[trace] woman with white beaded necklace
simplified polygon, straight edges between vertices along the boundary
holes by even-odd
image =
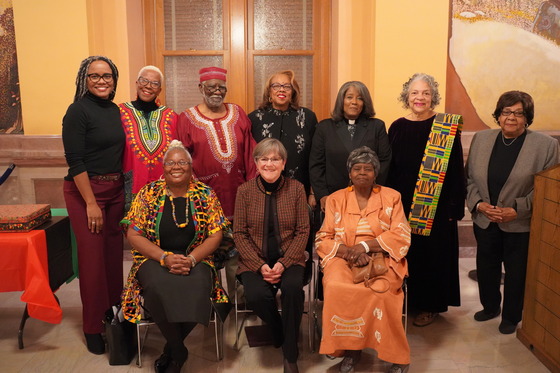
[[[214,192],[209,186],[192,178],[192,158],[179,140],[173,140],[163,158],[164,178],[145,185],[137,194],[126,217],[121,223],[126,227],[127,237],[132,246],[134,261],[123,296],[123,310],[125,318],[132,322],[138,322],[140,314],[139,295],[142,290],[144,305],[160,329],[167,342],[162,355],[155,362],[155,372],[179,372],[189,354],[183,341],[197,323],[208,325],[211,309],[211,298],[218,302],[227,300],[227,296],[217,286],[212,255],[221,242],[223,230],[229,229],[229,223]]]
[[[519,91],[507,91],[499,97],[493,116],[501,129],[490,129],[476,133],[472,141],[467,162],[467,205],[472,214],[474,232],[477,242],[477,273],[480,299],[483,309],[474,314],[474,320],[483,322],[503,314],[499,329],[502,334],[512,334],[521,320],[522,314],[532,207],[534,174],[559,163],[559,154],[558,141],[548,135],[528,130],[533,121],[534,113],[534,105],[532,97],[527,93]],[[505,270],[503,306],[500,288],[502,262]]]

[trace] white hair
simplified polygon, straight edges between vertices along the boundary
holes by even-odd
[[[163,159],[167,159],[169,153],[173,151],[180,151],[184,152],[189,160],[192,161],[192,157],[190,153],[184,146],[182,142],[174,138],[168,146],[168,148],[165,153]]]
[[[159,74],[160,76],[161,83],[163,82],[164,78],[164,76],[162,72],[158,67],[152,65],[148,65],[143,67],[142,67],[139,72],[137,78],[141,77],[142,74],[146,71],[153,71]]]

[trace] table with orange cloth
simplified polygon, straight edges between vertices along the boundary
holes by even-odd
[[[53,217],[52,220],[29,232],[23,233],[8,233],[0,232],[0,292],[23,291],[21,300],[26,303],[26,309],[20,330],[22,334],[27,312],[30,317],[54,324],[60,323],[62,318],[62,311],[54,294],[58,287],[73,276],[72,263],[72,253],[70,241],[70,226],[68,217]],[[24,347],[20,339],[20,348]]]

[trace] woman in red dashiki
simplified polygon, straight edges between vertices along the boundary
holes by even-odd
[[[176,138],[176,132],[177,114],[171,109],[155,102],[161,90],[163,75],[158,67],[152,66],[145,66],[139,72],[136,83],[137,97],[135,101],[119,104],[122,124],[126,135],[126,144],[123,157],[123,169],[125,180],[125,210],[128,211],[131,203],[141,187],[150,182],[161,178],[163,171],[162,159],[169,143]]]

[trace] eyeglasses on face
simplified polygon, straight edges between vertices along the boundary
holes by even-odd
[[[292,85],[290,84],[283,84],[275,83],[270,86],[274,91],[278,91],[282,89],[282,90],[287,91],[291,91],[292,89]]]
[[[111,82],[113,79],[113,74],[106,73],[106,74],[101,75],[94,73],[92,74],[88,74],[87,77],[93,82],[99,82],[100,79],[104,79],[102,80],[106,82]]]
[[[181,160],[177,162],[170,160],[172,161],[166,161],[164,162],[164,166],[169,167],[174,167],[177,165],[179,165],[181,167],[185,167],[192,164],[190,163],[192,162]]]
[[[223,93],[226,93],[227,91],[227,87],[224,85],[220,85],[208,86],[204,84],[201,85],[210,93],[214,93],[218,91],[218,90]]]
[[[267,164],[269,161],[273,163],[273,164],[277,164],[281,162],[282,162],[282,158],[274,158],[262,157],[258,159],[259,162],[263,164]]]
[[[525,115],[524,111],[517,111],[503,110],[501,113],[501,115],[507,117],[511,115],[512,114],[516,117],[522,117]]]
[[[158,81],[151,81],[142,77],[139,77],[137,81],[141,86],[146,86],[149,84],[150,87],[154,89],[157,89],[161,87],[161,83]]]

